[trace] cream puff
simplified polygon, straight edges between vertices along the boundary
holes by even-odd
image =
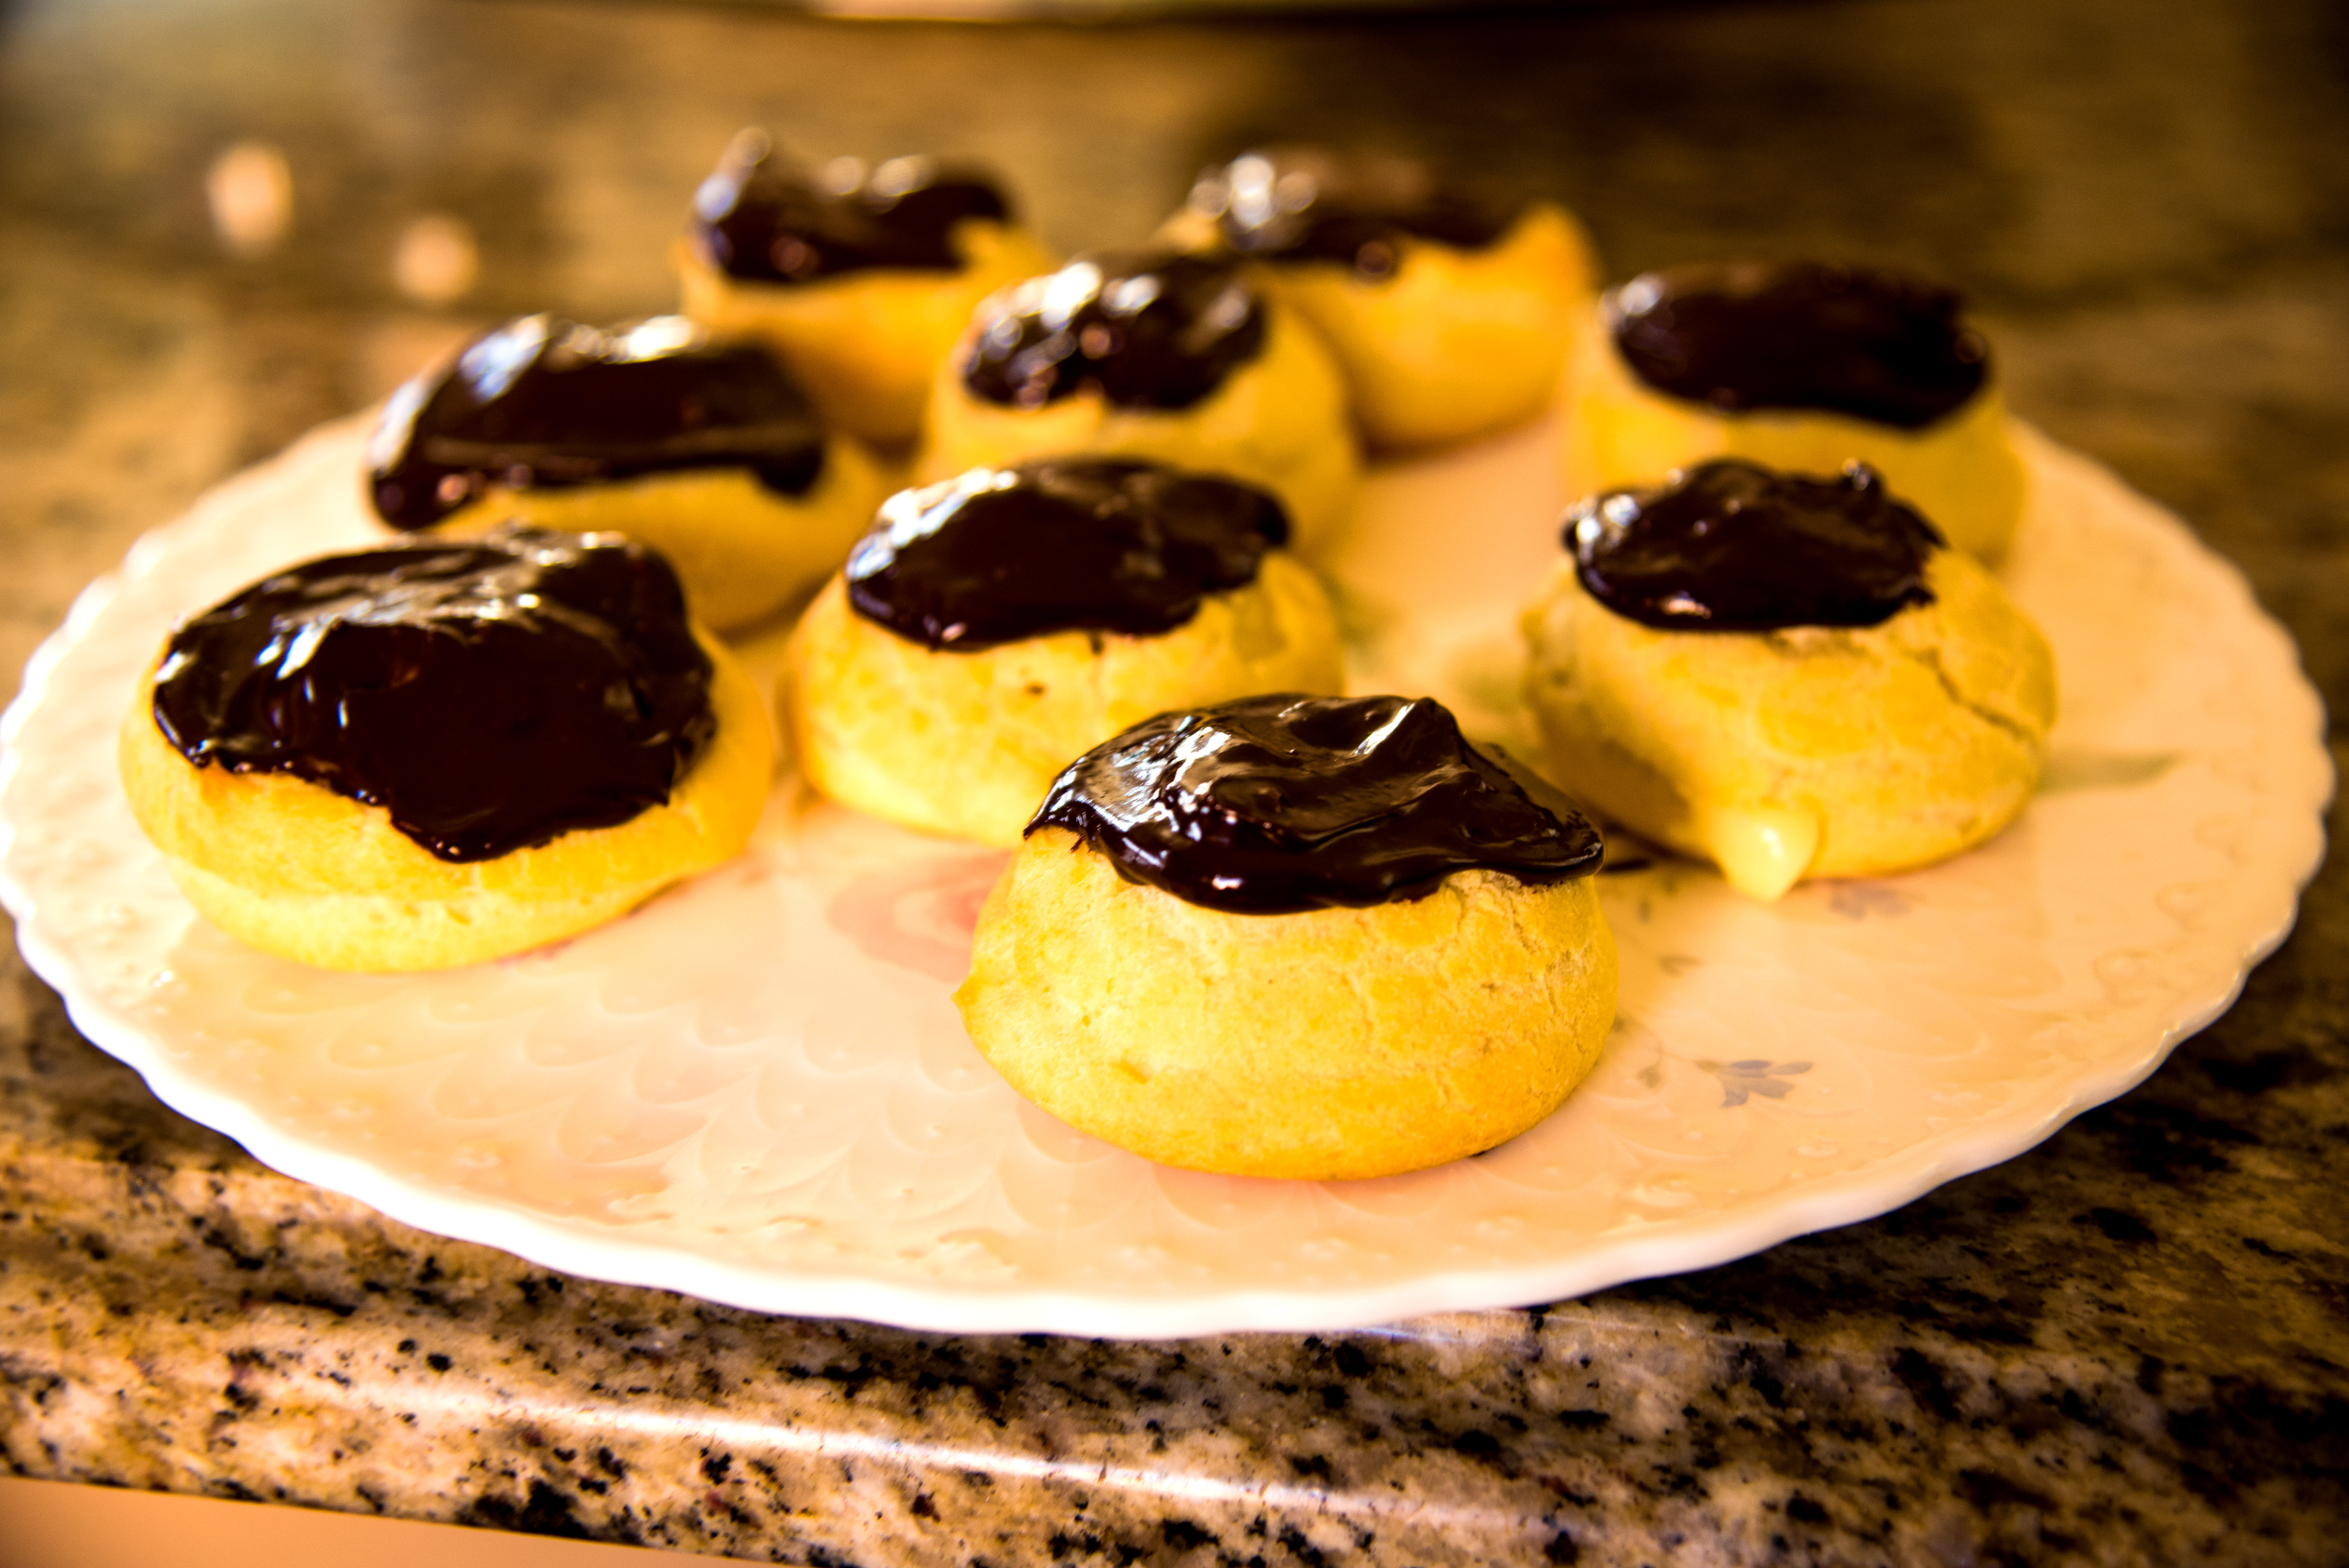
[[[1641,275],[1604,296],[1599,330],[1587,335],[1568,384],[1564,457],[1569,495],[1661,481],[1670,472],[1713,457],[1740,457],[1789,471],[1832,473],[1854,459],[1868,465],[1958,546],[1993,564],[2002,557],[2023,513],[2026,475],[2011,437],[1986,339],[1966,320],[1959,294],[1900,274],[1809,262],[1690,266]]]
[[[660,552],[685,583],[698,617],[722,629],[753,621],[810,590],[836,569],[886,489],[875,466],[854,443],[827,437],[801,386],[769,354],[753,345],[718,345],[683,317],[658,317],[606,332],[542,314],[515,319],[476,339],[446,363],[403,386],[387,404],[369,445],[367,492],[377,515],[393,528],[473,532],[516,519],[552,529],[622,531]]]
[[[1165,253],[1092,255],[997,294],[982,304],[934,385],[929,432],[916,473],[930,480],[1035,456],[1084,452],[1137,458],[1233,477],[1274,492],[1288,511],[1297,549],[1313,556],[1342,531],[1352,511],[1361,472],[1338,373],[1316,335],[1265,297],[1234,263]]]
[[[933,372],[953,346],[979,300],[999,287],[1052,266],[1053,254],[1015,222],[1006,196],[988,176],[919,157],[893,158],[869,169],[855,158],[835,159],[818,171],[801,170],[777,155],[763,131],[740,135],[696,195],[694,223],[677,249],[684,313],[724,336],[750,336],[768,343],[808,384],[828,424],[880,446],[903,447],[917,437]]]
[[[1279,686],[1336,691],[1343,676],[1334,611],[1318,579],[1282,549],[1286,519],[1273,497],[1232,480],[1123,459],[1068,458],[975,471],[892,498],[840,575],[816,597],[792,638],[782,697],[794,758],[815,789],[854,809],[919,830],[1009,847],[1058,773],[1086,748],[1154,712]]]
[[[2037,784],[2056,707],[2055,672],[2047,642],[1985,571],[1860,464],[1834,479],[1783,475],[1740,459],[1704,463],[1655,490],[1615,490],[1580,502],[1567,514],[1568,561],[1524,619],[1530,654],[1527,695],[1544,738],[1549,775],[1572,796],[1644,837],[1718,865],[1733,886],[1774,900],[1803,878],[1875,875],[1930,864],[1980,844],[2014,820]]]
[[[1591,825],[1542,781],[1468,743],[1440,704],[1398,697],[1314,698],[1264,696],[1152,717],[1092,750],[1058,777],[981,915],[958,1004],[978,1048],[1021,1094],[1081,1130],[1171,1166],[1230,1174],[1319,1180],[1381,1177],[1443,1163],[1502,1144],[1550,1115],[1593,1067],[1614,1016],[1617,956],[1590,879],[1602,850]]]
[[[1331,346],[1345,376],[1355,421],[1373,448],[1405,450],[1444,445],[1506,429],[1534,418],[1552,402],[1571,341],[1588,317],[1599,277],[1588,236],[1557,203],[1510,200],[1469,179],[1416,160],[1289,146],[1251,151],[1201,174],[1184,213],[1167,231],[1184,243],[1248,260],[1267,291],[1311,324]]]
[[[420,542],[307,562],[255,583],[177,627],[120,730],[120,767],[134,815],[199,913],[252,946],[326,968],[387,971],[440,968],[504,956],[586,931],[740,851],[759,817],[775,764],[773,727],[756,687],[719,645],[691,624],[676,578],[658,556],[621,537],[502,529],[477,541]]]

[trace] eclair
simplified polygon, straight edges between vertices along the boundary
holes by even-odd
[[[199,913],[251,946],[325,968],[388,971],[449,967],[515,954],[592,929],[741,850],[760,815],[774,767],[774,731],[761,694],[719,644],[690,623],[677,579],[659,556],[622,537],[503,528],[476,541],[420,541],[300,563],[248,587],[176,628],[120,729],[120,768],[134,815]]]
[[[1785,475],[1740,459],[1704,463],[1652,490],[1609,491],[1576,504],[1566,519],[1567,560],[1524,621],[1530,654],[1527,695],[1544,738],[1547,771],[1568,794],[1643,837],[1719,866],[1730,883],[1759,899],[1776,899],[1803,878],[1871,876],[1928,865],[1982,843],[2014,820],[2037,785],[2057,704],[2054,663],[2046,640],[1987,572],[1861,464],[1833,479]]]
[[[468,533],[512,521],[577,531],[617,531],[654,548],[677,570],[704,623],[727,629],[755,620],[809,591],[836,569],[886,489],[873,461],[854,443],[828,437],[800,384],[755,344],[719,345],[680,316],[655,318],[607,332],[542,314],[511,320],[399,389],[387,404],[368,448],[367,495],[378,516],[393,528]]]
[[[1074,757],[1127,725],[1167,708],[1281,686],[1337,691],[1343,675],[1335,616],[1320,582],[1285,550],[1286,517],[1274,498],[1246,484],[1126,459],[1069,457],[980,470],[892,497],[842,572],[814,600],[792,640],[782,702],[795,761],[815,789],[854,809],[918,830],[1009,847],[1053,779]]]
[[[1518,1135],[1554,1111],[1593,1067],[1615,1015],[1617,954],[1591,882],[1602,848],[1588,820],[1539,779],[1467,742],[1440,704],[1398,697],[1309,698],[1289,693],[1158,715],[1092,749],[1059,776],[982,913],[958,1004],[977,1047],[1020,1093],[1073,1127],[1161,1163],[1226,1174],[1333,1181],[1398,1174],[1478,1153]]]

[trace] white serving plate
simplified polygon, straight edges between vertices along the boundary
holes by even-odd
[[[2023,431],[2034,500],[2005,578],[2056,645],[2065,703],[2048,783],[2013,830],[1959,861],[1895,879],[1812,885],[1764,908],[1682,861],[1601,879],[1623,961],[1620,1021],[1593,1077],[1549,1121],[1495,1152],[1413,1176],[1350,1183],[1283,1183],[1165,1170],[1079,1134],[1022,1102],[973,1051],[950,1000],[977,907],[1003,857],[886,829],[780,785],[750,853],[605,930],[529,957],[422,977],[328,975],[246,950],[197,920],[130,820],[113,765],[116,726],[170,624],[275,566],[377,537],[357,498],[360,424],[344,421],[221,487],[89,588],[37,656],[0,731],[0,886],[25,953],[90,1038],[141,1072],[160,1098],[287,1173],[354,1195],[401,1221],[591,1277],[665,1287],[765,1312],[856,1316],[926,1329],[1156,1336],[1247,1329],[1332,1329],[1423,1312],[1539,1302],[1737,1258],[1790,1236],[1871,1216],[2034,1145],[2076,1112],[2126,1091],[2233,999],[2250,965],[2281,941],[2323,847],[2320,814],[2333,787],[2319,706],[2287,637],[2183,525],[2090,463]],[[1514,614],[1556,559],[1552,432],[1544,428],[1376,476],[1340,577],[1364,634],[1355,689],[1431,690],[1494,738],[1516,735]]]

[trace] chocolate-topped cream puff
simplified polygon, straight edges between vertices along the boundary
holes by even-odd
[[[1994,835],[2019,813],[2037,783],[2057,700],[2049,645],[1987,572],[1860,464],[1834,479],[1784,475],[1739,459],[1703,463],[1659,490],[1610,491],[1578,503],[1566,517],[1567,562],[1524,620],[1531,654],[1527,694],[1544,736],[1549,776],[1578,799],[1643,836],[1717,865],[1742,892],[1774,900],[1804,877],[1866,876],[1909,869],[1952,856]]]
[[[1234,481],[1131,460],[1071,457],[982,470],[891,498],[843,570],[814,600],[793,638],[782,699],[795,758],[816,789],[855,809],[916,829],[1005,846],[1013,845],[1052,779],[1080,752],[1139,719],[1167,708],[1277,687],[1338,690],[1342,673],[1335,615],[1317,578],[1286,552],[1283,510],[1270,495]]]
[[[1317,336],[1269,301],[1234,263],[1166,253],[1090,255],[986,300],[936,381],[927,441],[916,471],[928,480],[1038,455],[1085,452],[1132,457],[1231,476],[1273,491],[1287,508],[1298,549],[1309,555],[1340,531],[1352,511],[1360,473],[1338,374]]]
[[[1687,266],[1641,275],[1603,297],[1600,330],[1589,335],[1568,379],[1565,459],[1569,494],[1661,482],[1673,470],[1712,457],[1741,457],[1789,471],[1833,473],[1847,461],[1864,461],[1961,548],[1994,563],[2002,554],[2022,515],[2025,481],[1982,334],[1966,321],[1959,294],[1901,274],[1810,262]]]
[[[897,157],[869,168],[854,158],[835,159],[813,172],[791,164],[756,130],[740,134],[697,193],[694,222],[677,251],[684,312],[723,335],[763,339],[805,379],[828,423],[873,443],[900,447],[917,437],[933,372],[956,341],[978,301],[999,287],[1051,266],[1051,253],[1015,223],[1009,201],[988,176],[920,157]]]
[[[1185,244],[1248,260],[1268,293],[1308,320],[1331,345],[1347,381],[1355,419],[1366,440],[1381,449],[1423,449],[1503,430],[1536,417],[1552,401],[1571,338],[1587,317],[1598,281],[1588,241],[1574,220],[1555,203],[1508,199],[1471,178],[1416,160],[1299,147],[1256,150],[1203,173],[1169,233]]]
[[[623,531],[663,553],[686,584],[698,615],[712,626],[734,627],[771,612],[835,571],[886,489],[874,464],[855,444],[827,437],[803,391],[784,367],[755,344],[718,345],[683,317],[658,317],[606,332],[542,314],[515,319],[476,339],[448,362],[403,386],[388,403],[369,446],[368,497],[378,515],[393,528],[471,532],[516,519],[553,529]]]
[[[120,767],[135,816],[198,911],[252,946],[324,967],[359,970],[435,969],[507,955],[587,930],[740,851],[759,817],[775,762],[773,727],[757,688],[714,640],[692,626],[676,578],[660,557],[621,537],[502,528],[480,540],[412,542],[301,563],[254,584],[177,627],[120,730]]]
[[[1431,699],[1310,698],[1289,693],[1158,715],[1095,748],[1059,775],[979,918],[970,975],[956,995],[977,1047],[1021,1094],[1078,1129],[1165,1164],[1229,1174],[1324,1180],[1395,1175],[1489,1150],[1553,1112],[1593,1066],[1614,1017],[1616,953],[1590,879],[1602,850],[1591,825],[1544,782],[1465,741],[1450,714]]]

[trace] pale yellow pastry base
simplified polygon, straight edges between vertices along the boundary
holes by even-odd
[[[854,441],[828,440],[823,470],[808,492],[796,498],[766,488],[748,470],[740,468],[678,470],[600,484],[519,490],[495,486],[435,527],[436,533],[475,534],[515,518],[541,527],[577,531],[617,531],[660,552],[676,570],[698,620],[722,630],[751,624],[812,589],[841,565],[852,545],[870,525],[888,484],[873,459]]]
[[[2014,819],[2036,785],[2057,703],[2053,657],[2044,639],[1983,568],[1964,554],[1944,550],[1928,566],[1935,603],[1905,610],[1872,629],[1798,628],[1769,634],[1663,632],[1615,614],[1586,593],[1569,562],[1524,618],[1531,653],[1526,690],[1545,742],[1546,772],[1570,794],[1642,836],[1719,865],[1733,886],[1774,900],[1803,878],[1877,875],[1937,861],[1982,842]]]
[[[1962,409],[1921,431],[1910,431],[1826,412],[1771,411],[1728,414],[1656,392],[1639,381],[1617,350],[1611,333],[1595,315],[1578,338],[1565,387],[1563,466],[1568,496],[1663,483],[1673,471],[1717,457],[1743,458],[1787,472],[1832,476],[1855,459],[1878,469],[1891,494],[1920,511],[1956,546],[1993,565],[2002,558],[2022,515],[2027,480],[1995,382],[1986,385]]]
[[[956,273],[878,268],[793,285],[740,280],[724,274],[692,241],[678,240],[673,254],[680,276],[682,313],[720,336],[762,340],[799,375],[828,425],[883,447],[903,447],[918,438],[933,372],[960,337],[978,303],[1000,287],[1053,268],[1054,255],[1027,232],[986,220],[967,220],[955,230],[954,243],[966,263]]]
[[[710,748],[666,804],[611,828],[574,831],[491,861],[458,864],[440,860],[393,827],[386,811],[286,774],[242,774],[192,765],[163,738],[151,717],[152,678],[144,684],[119,732],[119,761],[134,815],[197,911],[231,934],[261,950],[325,968],[362,971],[437,970],[509,955],[585,932],[617,917],[669,884],[728,861],[745,845],[761,810],[775,767],[775,734],[762,695],[725,650],[706,636],[700,640],[716,665],[710,694],[719,726]]]
[[[1029,839],[986,903],[976,934],[971,975],[955,995],[978,1048],[1020,1093],[1077,1129],[1164,1164],[1227,1174],[1322,1180],[1377,1177],[1439,1165],[1504,1143],[1547,1117],[1590,1070],[1613,1022],[1617,955],[1589,878],[1537,887],[1486,871],[1455,873],[1425,899],[1276,915],[1228,914],[1127,881],[1076,835],[1055,827]]]
[[[916,829],[1004,847],[1014,844],[1059,772],[1093,746],[1157,713],[1271,691],[1338,694],[1343,680],[1336,619],[1324,589],[1308,569],[1277,551],[1264,558],[1256,583],[1206,599],[1189,623],[1155,637],[1065,632],[969,652],[933,651],[854,614],[838,577],[819,593],[792,637],[781,703],[795,759],[817,790],[858,810]]]
[[[1309,320],[1330,346],[1344,374],[1357,426],[1369,445],[1398,451],[1446,445],[1512,428],[1537,417],[1553,400],[1572,339],[1586,328],[1597,294],[1596,264],[1588,240],[1575,221],[1553,203],[1533,205],[1492,247],[1472,251],[1419,239],[1406,242],[1394,274],[1372,281],[1335,262],[1266,263],[1250,273],[1268,293]]]
[[[1350,433],[1341,378],[1318,336],[1268,300],[1265,343],[1258,358],[1237,368],[1218,389],[1193,407],[1168,410],[1113,407],[1090,389],[1031,410],[1005,407],[973,398],[962,383],[968,342],[940,365],[933,391],[929,433],[916,467],[917,483],[947,479],[977,467],[1005,467],[1026,458],[1078,453],[1150,459],[1185,469],[1229,476],[1261,487],[1278,497],[1290,516],[1292,546],[1309,558],[1326,550],[1351,519],[1361,480],[1361,459]]]

